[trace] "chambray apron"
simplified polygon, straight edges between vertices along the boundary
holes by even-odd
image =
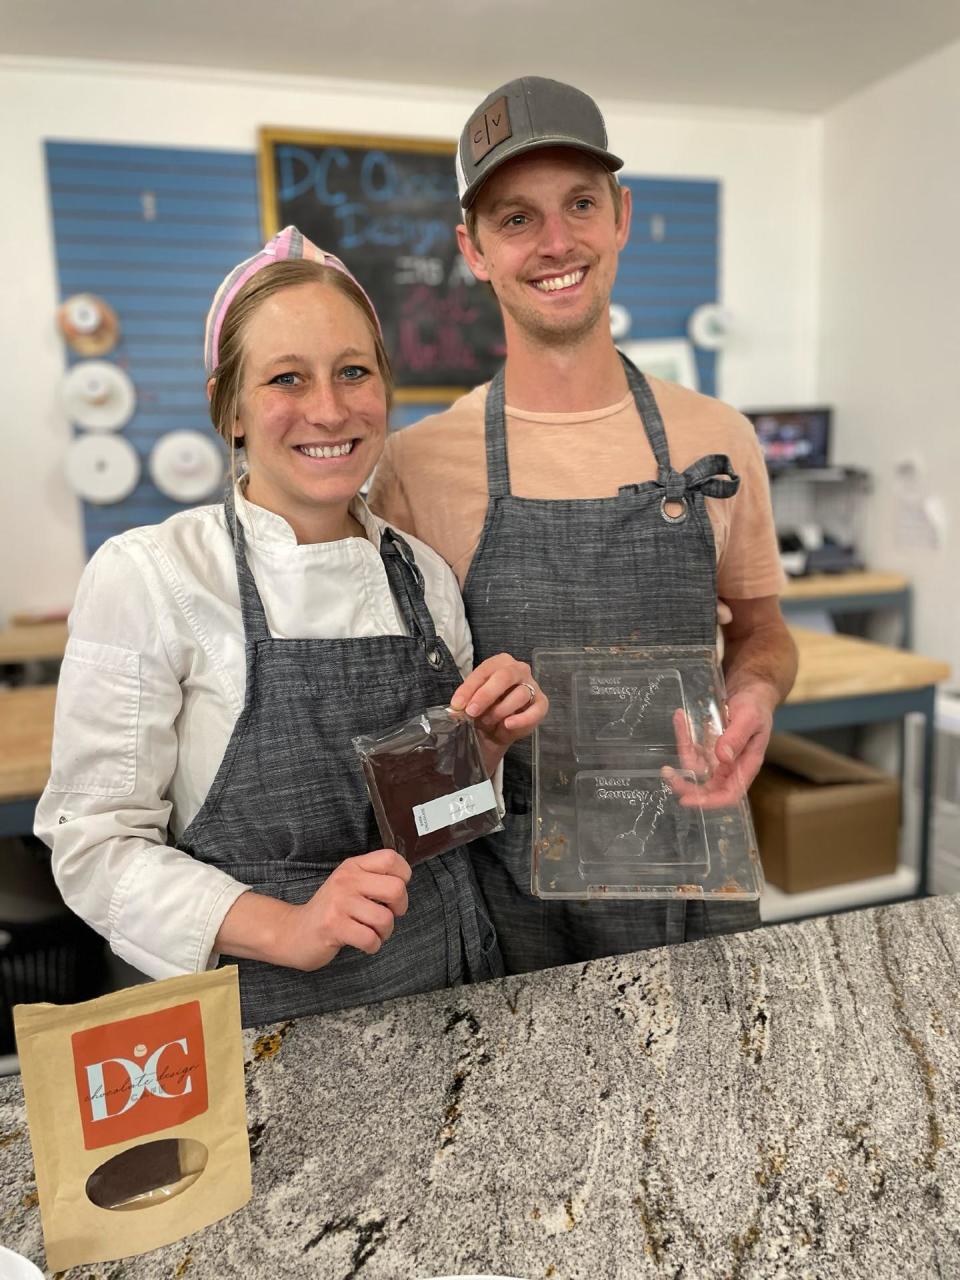
[[[389,528],[382,533],[381,554],[388,582],[409,634],[345,639],[275,639],[270,635],[262,601],[246,559],[244,533],[229,492],[225,501],[228,528],[233,528],[246,657],[245,702],[209,793],[178,845],[202,862],[215,865],[257,891],[296,905],[307,902],[342,860],[382,846],[351,737],[386,728],[430,705],[446,704],[462,680],[453,657],[436,630],[424,598],[423,579],[407,543]],[[345,946],[328,966],[309,972],[223,955],[220,963],[238,963],[243,1026],[372,1002],[500,975],[503,971],[494,931],[482,910],[467,853],[456,850],[415,866],[408,888],[409,909],[376,956]]]
[[[569,500],[523,499],[510,493],[502,369],[492,381],[486,400],[485,427],[489,501],[484,525],[463,592],[477,662],[502,650],[529,662],[533,649],[630,642],[645,645],[714,645],[716,636],[716,550],[704,497],[732,498],[740,484],[726,455],[705,455],[680,474],[671,464],[661,415],[646,379],[627,359],[620,357],[659,471],[655,481],[621,486],[615,498]],[[505,830],[471,844],[471,858],[494,924],[508,973],[516,973],[754,927],[760,922],[757,904],[738,903],[603,901],[542,901],[531,894],[531,746],[527,740],[512,747],[504,763]],[[584,435],[584,466],[589,466],[589,435]]]

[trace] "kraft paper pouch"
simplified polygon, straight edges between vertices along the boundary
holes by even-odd
[[[485,768],[474,724],[465,714],[448,707],[435,706],[380,733],[355,737],[353,743],[362,763],[366,783],[384,847],[393,848],[412,865],[502,828],[494,789]]]
[[[247,1134],[237,967],[229,967],[129,988],[71,1007],[45,1004],[15,1006],[14,1017],[48,1266],[52,1271],[139,1254],[173,1242],[239,1209],[251,1196],[249,1143]]]

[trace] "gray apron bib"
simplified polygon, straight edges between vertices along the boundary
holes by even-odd
[[[510,494],[502,369],[489,386],[485,424],[489,503],[483,529],[463,591],[477,662],[502,650],[529,662],[534,648],[634,642],[644,645],[714,645],[716,636],[716,549],[704,497],[732,498],[740,481],[725,455],[704,456],[680,474],[672,467],[661,415],[644,375],[620,357],[659,471],[655,481],[621,486],[616,497],[580,500],[523,499]],[[687,902],[568,902],[539,900],[531,894],[531,747],[528,740],[511,747],[504,764],[505,829],[470,846],[473,864],[490,911],[509,974],[754,927],[760,921],[757,904]],[[584,437],[584,465],[589,466],[589,436]]]
[[[208,795],[177,845],[200,861],[215,865],[260,892],[290,903],[306,903],[342,860],[380,847],[381,842],[351,737],[385,728],[431,705],[446,704],[462,680],[453,657],[436,631],[424,597],[422,576],[407,543],[390,529],[384,529],[380,552],[390,586],[409,634],[346,639],[275,639],[270,635],[262,601],[246,559],[244,534],[230,492],[225,502],[228,526],[233,528],[246,654],[246,700]],[[244,1026],[357,1005],[496,976],[504,972],[494,932],[482,908],[466,851],[456,850],[415,866],[408,888],[409,910],[374,957],[345,947],[330,964],[312,973],[224,955],[219,962],[239,965],[242,1022]]]

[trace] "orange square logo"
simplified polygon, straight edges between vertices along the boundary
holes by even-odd
[[[74,1033],[72,1041],[77,1091],[86,1150],[135,1139],[183,1123],[207,1110],[208,1102],[207,1075],[200,1001],[193,1002]]]

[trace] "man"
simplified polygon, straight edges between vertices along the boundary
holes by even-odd
[[[458,228],[459,247],[474,276],[492,286],[502,310],[507,352],[505,370],[445,411],[391,437],[375,480],[370,503],[392,523],[414,533],[444,555],[460,579],[478,660],[503,650],[529,661],[532,649],[632,641],[647,645],[714,645],[719,597],[729,608],[724,662],[730,712],[710,787],[712,803],[733,802],[756,775],[771,732],[773,711],[792,686],[797,658],[777,602],[782,580],[763,460],[750,423],[722,403],[637,372],[615,351],[609,325],[610,293],[630,225],[630,192],[613,177],[623,162],[608,150],[604,120],[592,99],[571,86],[529,76],[496,89],[471,117],[460,139],[456,170],[465,223]],[[472,846],[474,861],[511,973],[750,927],[760,921],[756,904],[541,902],[530,893],[530,749],[511,752],[504,766],[505,832]]]

